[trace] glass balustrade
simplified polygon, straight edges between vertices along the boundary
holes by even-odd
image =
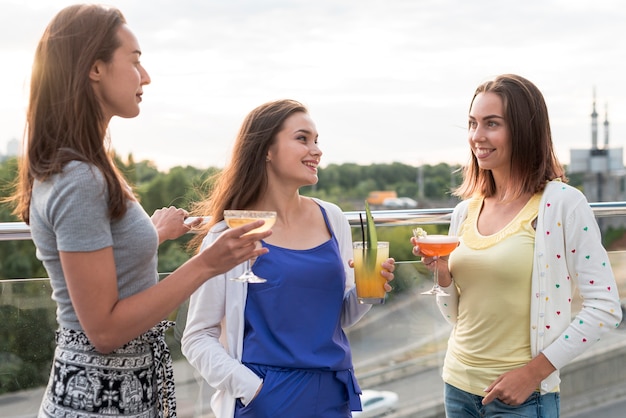
[[[433,285],[430,274],[412,254],[409,239],[413,227],[420,226],[433,232],[447,233],[451,209],[412,209],[405,210],[373,211],[379,238],[390,242],[390,253],[398,262],[393,283],[394,289],[388,296],[385,305],[376,306],[356,325],[347,331],[352,347],[356,373],[362,389],[382,389],[391,390],[399,394],[399,410],[414,411],[441,398],[442,384],[439,374],[446,342],[450,329],[437,310],[432,297],[421,296],[419,293]],[[54,302],[50,298],[51,290],[48,278],[19,277],[0,278],[0,416],[7,418],[35,417],[48,376],[54,347],[53,340],[56,327]],[[184,304],[169,317],[177,322],[177,326],[168,331],[167,337],[175,362],[176,390],[180,417],[212,417],[209,401],[212,390],[187,363],[180,350],[180,339],[185,321],[186,305]],[[622,231],[626,222],[626,203],[611,203],[591,204],[603,230]],[[626,244],[615,238],[609,247],[610,258],[622,295],[626,294]],[[28,228],[24,223],[0,223],[0,246],[31,240]],[[352,226],[355,240],[361,240],[360,212],[345,212]],[[33,271],[25,260],[8,258],[0,262],[24,263],[24,271]],[[424,416],[406,411],[407,416]]]

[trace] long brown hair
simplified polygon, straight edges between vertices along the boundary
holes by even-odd
[[[266,103],[257,107],[246,116],[241,126],[235,141],[232,157],[230,162],[224,169],[208,180],[212,183],[212,189],[206,199],[194,205],[192,213],[199,216],[211,215],[211,219],[201,232],[194,237],[190,243],[192,248],[197,248],[210,227],[222,220],[224,209],[248,209],[258,201],[267,187],[267,164],[266,159],[270,146],[274,143],[276,136],[281,130],[284,122],[288,117],[297,112],[309,113],[304,105],[294,100],[285,99]]]
[[[506,200],[512,200],[526,193],[535,193],[542,191],[548,181],[559,178],[563,181],[567,181],[563,168],[556,156],[553,145],[547,107],[543,95],[535,85],[523,77],[513,74],[503,74],[478,86],[470,103],[470,109],[477,95],[481,93],[495,93],[503,100],[504,117],[508,127],[511,144],[511,169],[509,186],[504,195]],[[485,197],[495,196],[496,186],[491,170],[484,170],[479,167],[476,156],[471,152],[470,163],[463,168],[464,182],[452,192],[463,199],[477,195]]]
[[[61,10],[48,25],[36,49],[30,84],[30,98],[27,113],[27,128],[24,146],[24,155],[21,159],[15,195],[10,199],[15,203],[14,213],[28,224],[32,187],[35,179],[42,181],[61,171],[67,163],[73,160],[88,162],[101,170],[108,186],[109,200],[109,215],[113,220],[125,214],[127,199],[134,199],[121,174],[114,164],[109,149],[106,121],[89,79],[90,68],[97,61],[110,62],[114,52],[121,44],[117,34],[119,27],[127,22],[119,10],[96,5],[74,5]]]

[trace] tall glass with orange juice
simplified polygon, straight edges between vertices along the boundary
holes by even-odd
[[[358,301],[363,304],[380,304],[384,303],[386,293],[384,287],[386,280],[381,274],[382,264],[389,256],[389,242],[378,241],[377,250],[375,256],[375,261],[366,259],[373,254],[368,252],[367,243],[359,241],[353,243],[353,254],[354,270],[357,294]]]

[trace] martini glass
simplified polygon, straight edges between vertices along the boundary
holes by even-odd
[[[421,252],[426,256],[431,257],[435,257],[435,263],[438,263],[439,257],[446,256],[450,254],[459,244],[459,239],[457,236],[449,235],[420,235],[414,231],[414,235],[417,240],[417,244]],[[438,282],[438,265],[436,264],[433,274],[434,278],[434,285],[430,290],[420,293],[426,295],[430,295],[449,296],[449,294],[442,290]]]
[[[236,210],[224,210],[224,220],[230,228],[235,228],[255,221],[259,219],[263,219],[266,222],[261,226],[252,230],[245,234],[245,235],[267,231],[273,226],[276,220],[277,213],[273,211]],[[267,280],[257,276],[252,272],[249,258],[246,262],[245,272],[240,277],[230,278],[234,281],[253,283],[263,283]]]

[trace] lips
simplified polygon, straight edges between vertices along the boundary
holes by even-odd
[[[304,164],[304,165],[315,170],[317,170],[317,167],[319,163],[317,162],[306,161],[302,163]]]
[[[474,153],[475,154],[477,158],[485,158],[495,151],[495,149],[487,148],[475,148]]]

